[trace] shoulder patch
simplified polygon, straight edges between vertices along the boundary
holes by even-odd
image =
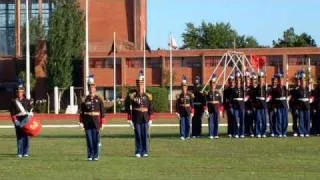
[[[194,93],[189,92],[189,96],[190,94],[191,98],[194,98],[194,96],[195,98]]]
[[[103,97],[100,95],[96,95],[99,100],[103,102]]]
[[[146,93],[146,95],[151,102],[152,100],[152,94],[148,93]]]
[[[208,91],[204,91],[203,94],[204,95],[206,96],[210,93]]]
[[[133,92],[129,94],[129,96],[131,100],[134,99],[135,95],[136,97],[136,92]]]

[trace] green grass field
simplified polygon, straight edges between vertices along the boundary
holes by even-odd
[[[31,157],[24,159],[17,159],[15,134],[13,129],[0,129],[0,180],[13,179],[39,180],[48,179],[74,179],[78,180],[99,179],[197,179],[235,179],[239,180],[258,179],[265,180],[286,179],[320,179],[320,137],[296,138],[291,137],[283,139],[274,138],[258,139],[231,139],[224,137],[217,140],[210,140],[206,137],[185,141],[178,140],[178,128],[154,127],[152,131],[151,150],[150,157],[138,159],[134,157],[134,142],[132,132],[129,128],[104,128],[102,142],[103,143],[101,161],[93,162],[86,161],[86,148],[84,134],[78,129],[43,129],[42,136],[32,139],[31,148]]]

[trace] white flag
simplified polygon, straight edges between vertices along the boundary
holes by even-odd
[[[172,36],[171,35],[169,41],[168,45],[172,47],[170,48],[177,49],[178,47],[177,43],[174,37]]]

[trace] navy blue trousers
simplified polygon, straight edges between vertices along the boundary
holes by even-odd
[[[180,137],[189,138],[190,136],[190,124],[191,118],[187,116],[184,116],[180,117]]]
[[[209,136],[218,136],[218,132],[219,120],[219,113],[215,112],[214,113],[210,113],[208,118],[209,130]]]
[[[262,108],[264,109],[256,109],[255,112],[255,121],[256,119],[255,127],[256,135],[266,135],[267,123],[267,114],[266,109]]]
[[[275,119],[276,130],[275,128],[275,134],[279,136],[280,135],[282,136],[287,134],[288,122],[288,109],[286,108],[279,108],[277,109],[276,110],[276,111],[274,115]]]
[[[233,119],[234,125],[233,123],[234,129],[234,135],[238,135],[240,136],[244,135],[244,109],[240,108],[240,109],[235,108],[233,109],[234,113],[234,117],[233,115],[234,121]]]
[[[245,122],[245,133],[246,135],[250,135],[254,134],[255,129],[254,126],[254,114],[253,110],[246,110],[245,112],[245,116],[244,120],[245,118],[244,124]]]
[[[89,158],[99,158],[100,154],[100,146],[99,148],[100,140],[100,131],[95,128],[91,128],[93,129],[87,129],[85,130],[86,134],[87,150],[88,159]]]
[[[299,134],[303,135],[310,134],[310,110],[299,110],[298,113],[298,128]]]
[[[226,110],[227,120],[228,125],[227,130],[228,135],[232,135],[234,134],[233,130],[234,130],[233,124],[234,126],[233,117],[233,110],[234,109],[230,108]]]
[[[149,126],[147,122],[145,123],[134,123],[135,141],[135,154],[140,154],[142,157],[144,154],[148,154],[148,136]]]
[[[313,112],[311,113],[312,129],[312,134],[316,134],[314,135],[320,134],[320,110],[315,111],[317,112]]]
[[[20,155],[29,155],[29,149],[30,139],[27,134],[23,131],[23,129],[18,126],[15,126],[16,135],[17,139],[17,154]]]
[[[298,110],[293,108],[291,109],[292,119],[293,124],[292,127],[293,133],[298,133],[298,120],[297,122],[298,118]]]
[[[202,120],[203,112],[198,110],[196,110],[194,115],[192,119],[192,136],[201,136],[202,132]]]
[[[270,134],[275,134],[276,130],[276,122],[275,118],[276,110],[272,108],[268,109],[267,110],[268,114],[267,119],[267,123],[269,123],[269,130]]]

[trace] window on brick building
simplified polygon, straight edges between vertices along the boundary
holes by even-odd
[[[205,66],[208,67],[212,67],[217,66],[219,62],[221,59],[221,57],[217,56],[213,56],[215,57],[206,57],[205,60]]]
[[[147,61],[147,67],[152,68],[160,68],[161,66],[161,60],[159,59],[154,59],[148,58]]]
[[[267,64],[270,66],[282,66],[283,61],[281,56],[267,56]]]
[[[108,58],[104,60],[104,67],[107,68],[113,68],[114,63],[114,59],[112,58]],[[120,58],[116,58],[116,66],[121,65],[121,59]]]
[[[7,0],[5,1],[0,1],[0,50],[0,56],[3,55],[14,55],[15,53],[15,8],[15,0]]]
[[[282,56],[267,56],[267,61],[266,59],[267,65],[268,66],[274,66],[276,68],[276,72],[284,72],[283,67],[283,63]]]
[[[128,68],[142,68],[143,66],[143,59],[141,58],[129,58],[131,59],[127,59],[126,63]]]
[[[49,19],[52,14],[55,7],[53,1],[54,0],[43,0],[42,3],[42,23],[46,34],[47,34],[49,27]],[[30,17],[30,21],[33,18],[38,18],[39,14],[39,7],[38,0],[32,0],[30,4],[29,2]],[[26,17],[25,6],[24,1],[22,1],[20,11],[21,9],[21,24],[23,27],[26,21]]]
[[[181,68],[182,66],[182,58],[177,57],[173,57],[172,62],[172,67],[175,68]],[[169,68],[170,64],[170,59],[168,58],[166,58],[165,62],[165,66]]]
[[[198,68],[196,67],[201,67],[201,61],[197,59],[192,58],[188,59],[190,58],[182,58],[181,65],[181,67],[192,67],[190,68],[194,67]]]

